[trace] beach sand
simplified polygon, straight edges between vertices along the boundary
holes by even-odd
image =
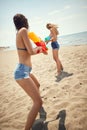
[[[41,86],[40,89],[41,96],[43,100],[43,106],[47,113],[47,121],[56,118],[57,114],[64,110],[65,114],[65,118],[64,125],[66,130],[87,130],[87,45],[81,45],[79,46],[73,46],[61,47],[60,50],[60,58],[62,63],[64,67],[64,70],[60,76],[61,77],[57,76],[56,71],[56,66],[54,61],[53,61],[51,49],[48,50],[48,55],[39,54],[32,57],[33,68],[33,72],[37,77],[39,81]],[[30,98],[15,81],[13,77],[13,72],[17,63],[18,63],[18,59],[16,50],[12,51],[6,51],[0,50],[0,130],[24,130],[26,119],[32,105],[32,102]],[[60,118],[56,121],[52,122],[48,124],[48,129],[51,130],[63,130],[58,127],[61,122]],[[39,118],[38,115],[37,118]]]

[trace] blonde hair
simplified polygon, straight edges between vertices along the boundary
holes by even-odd
[[[52,28],[56,28],[57,30],[58,26],[58,25],[50,23],[47,23],[46,27],[49,29]]]
[[[58,36],[59,32],[57,29],[59,27],[55,24],[47,23],[46,27],[48,28],[46,29],[52,29],[53,28]]]

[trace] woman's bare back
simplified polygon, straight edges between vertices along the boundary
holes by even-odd
[[[22,35],[22,31],[24,30],[19,30],[16,35],[16,43],[17,51],[19,59],[19,63],[22,63],[31,67],[32,67],[31,60],[31,55],[29,54],[24,42],[21,35]],[[27,42],[30,44],[31,44],[29,41]]]

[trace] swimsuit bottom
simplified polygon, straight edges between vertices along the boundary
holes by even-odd
[[[14,72],[14,79],[17,80],[29,78],[29,75],[32,69],[32,68],[23,64],[19,63],[16,68]]]
[[[59,49],[60,46],[59,45],[57,41],[55,41],[51,43],[52,50],[53,49]]]

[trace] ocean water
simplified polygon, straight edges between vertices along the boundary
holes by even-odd
[[[83,32],[67,35],[61,36],[58,37],[58,43],[59,41],[60,46],[64,46],[77,45],[82,45],[87,44],[87,31]],[[10,47],[5,50],[15,50],[16,49],[15,45],[13,46],[8,46]],[[49,48],[51,48],[51,44],[50,43],[46,46]],[[9,45],[10,45],[10,44],[9,43]],[[34,44],[33,43],[33,45],[34,45]]]
[[[75,45],[80,45],[87,44],[87,31],[83,32],[67,35],[65,36],[60,36],[59,38],[59,42],[62,46]]]

